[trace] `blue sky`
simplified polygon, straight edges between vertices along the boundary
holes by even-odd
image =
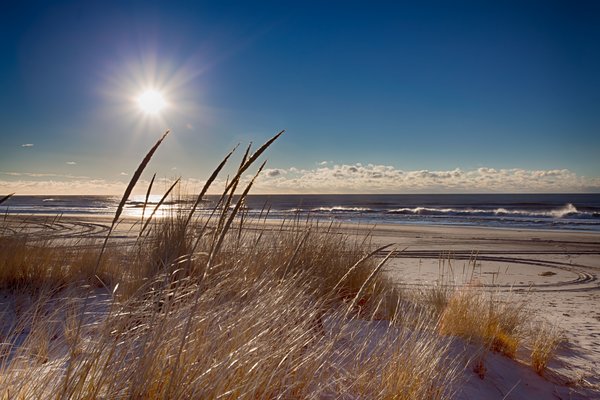
[[[0,191],[23,193],[86,193],[119,192],[144,153],[167,127],[173,130],[148,171],[167,178],[181,176],[193,186],[201,182],[219,160],[235,143],[260,142],[283,128],[288,132],[268,153],[268,170],[257,189],[263,192],[457,192],[600,191],[600,3],[591,1],[439,2],[200,2],[192,1],[12,2],[4,3],[0,23],[0,121]],[[135,106],[135,97],[150,86],[162,90],[169,105],[159,117],[144,117]]]

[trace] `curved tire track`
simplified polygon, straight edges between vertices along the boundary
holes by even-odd
[[[75,221],[41,218],[31,218],[21,220],[11,225],[3,227],[3,231],[13,237],[26,237],[30,240],[37,241],[59,239],[87,239],[85,238],[95,239],[104,237],[109,229],[109,225],[95,222]]]
[[[589,271],[590,267],[585,265],[532,258],[515,257],[515,255],[579,255],[583,254],[600,255],[599,251],[588,250],[578,251],[494,251],[476,252],[463,250],[455,251],[425,251],[396,251],[392,252],[391,258],[420,259],[459,260],[478,262],[483,261],[540,266],[551,269],[558,269],[576,274],[576,278],[553,283],[523,284],[483,284],[484,287],[498,289],[506,291],[511,291],[562,292],[576,292],[600,290],[600,282],[596,274]],[[376,256],[383,257],[388,255],[389,251],[381,251]]]

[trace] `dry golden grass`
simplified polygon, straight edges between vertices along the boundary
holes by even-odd
[[[138,281],[136,288],[126,296],[119,296],[120,284],[114,295],[105,288],[93,289],[79,334],[77,325],[88,291],[75,288],[48,292],[21,312],[18,325],[28,329],[15,329],[6,341],[13,344],[0,369],[1,395],[19,398],[46,398],[51,397],[90,398],[140,397],[147,398],[314,398],[359,395],[384,398],[448,398],[459,371],[458,363],[448,359],[448,346],[430,325],[404,327],[400,322],[408,310],[396,308],[387,312],[395,317],[388,321],[377,321],[386,302],[392,303],[387,281],[376,276],[348,317],[349,297],[356,296],[375,266],[369,259],[357,265],[353,274],[340,282],[330,276],[332,265],[346,271],[367,253],[362,242],[315,226],[308,231],[293,222],[272,232],[245,230],[241,237],[233,230],[227,235],[211,270],[205,268],[213,239],[200,240],[194,257],[183,258],[191,243],[172,243],[179,234],[180,220],[164,219],[153,226],[154,237],[131,247],[125,266],[130,269],[129,279]],[[22,330],[30,332],[22,342]]]
[[[452,294],[440,318],[440,333],[447,335],[452,335],[464,338],[470,342],[480,344],[486,349],[499,352],[509,357],[514,358],[523,337],[525,323],[530,320],[524,302],[520,302],[513,299],[502,299],[495,297],[496,293],[486,293],[481,288],[468,286],[457,290]]]
[[[242,188],[242,176],[281,132],[251,155],[248,148],[237,171],[210,215],[197,215],[195,208],[229,156],[214,171],[191,210],[175,210],[164,218],[150,217],[141,226],[147,227],[134,244],[120,250],[107,246],[111,234],[98,246],[67,247],[51,241],[33,242],[23,235],[0,238],[0,289],[9,294],[4,313],[0,315],[2,343],[0,355],[0,398],[71,398],[76,399],[111,398],[185,399],[328,398],[449,399],[454,394],[464,366],[453,350],[450,335],[462,337],[511,355],[518,341],[522,309],[470,289],[452,292],[446,288],[424,302],[406,297],[381,271],[382,262],[372,259],[369,238],[341,235],[335,226],[294,219],[275,227],[259,217],[249,221],[241,206],[253,182]],[[164,136],[150,151],[127,188],[125,201]],[[433,313],[426,302],[437,304]],[[118,221],[116,214],[111,231]]]
[[[99,252],[97,248],[90,247],[83,245],[78,247],[66,246],[55,243],[48,240],[34,241],[27,235],[17,235],[13,237],[0,237],[0,289],[36,291],[52,288],[54,289],[76,283],[84,283],[97,286],[114,284],[120,280],[120,271],[114,260],[119,256],[114,252],[105,258],[97,269],[95,265]]]
[[[546,322],[538,323],[532,330],[531,351],[531,364],[533,368],[539,375],[543,375],[549,362],[560,344],[564,341],[564,336],[556,324],[550,324]]]

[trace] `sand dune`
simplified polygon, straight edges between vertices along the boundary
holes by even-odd
[[[477,283],[492,292],[512,296],[525,297],[529,305],[548,320],[559,325],[569,341],[559,349],[558,357],[550,366],[549,381],[563,386],[578,385],[600,388],[600,379],[597,373],[600,366],[600,234],[587,232],[536,230],[517,230],[446,226],[388,225],[374,226],[343,224],[339,229],[344,232],[362,234],[371,233],[373,247],[389,243],[397,243],[398,247],[386,267],[386,272],[410,291],[432,284],[441,279],[459,285]],[[81,244],[93,245],[93,240],[103,238],[108,229],[110,219],[99,217],[70,217],[60,218],[39,216],[22,218],[9,216],[4,233],[26,232],[38,240],[61,239],[68,245]],[[114,234],[113,245],[125,245],[135,239],[138,231],[133,221],[124,220]],[[259,226],[255,225],[248,229],[262,229],[279,228],[280,221],[270,221]],[[506,385],[510,382],[499,382]]]

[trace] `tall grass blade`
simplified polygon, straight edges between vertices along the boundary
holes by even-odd
[[[236,179],[240,177],[262,154],[267,148],[285,132],[285,130],[282,130],[266,142],[255,152],[250,156],[247,160],[239,169],[236,175],[229,184],[224,191],[227,191],[233,186]],[[250,147],[248,147],[248,154]]]
[[[387,261],[394,253],[394,251],[390,251],[388,254],[377,266],[367,278],[358,291],[354,297],[351,303],[346,312],[345,317],[346,319],[354,308],[364,292],[371,282],[381,269]]]
[[[246,150],[241,160],[238,170],[242,168],[248,159],[248,156],[250,152],[252,146],[252,142],[250,142],[246,149]]]
[[[266,160],[259,168],[257,172],[245,189],[238,200],[225,225],[222,230],[219,238],[211,253],[205,272],[208,271],[214,256],[218,253],[226,234],[232,222],[240,208],[244,200],[247,196],[256,179],[259,175],[266,164]]]
[[[163,203],[175,186],[179,183],[181,178],[178,178],[169,188],[154,208],[151,214],[143,226],[143,227],[140,232],[140,236],[141,236],[153,218],[158,209],[160,208]]]
[[[9,194],[0,199],[0,204],[1,204],[6,201],[14,195],[16,193],[13,193]]]
[[[353,265],[347,271],[333,288],[332,291],[333,292],[341,285],[343,281],[347,279],[350,274],[361,264],[368,259],[372,257],[379,252],[384,250],[389,247],[393,245],[394,244],[389,244],[378,248],[371,252],[366,255],[360,259]],[[388,255],[389,258],[389,256],[392,252],[391,251]]]
[[[234,153],[238,146],[236,145],[225,157],[217,167],[212,173],[204,185],[197,198],[188,216],[184,225],[186,228],[188,225],[199,204],[202,200],[207,191],[222,169],[225,165],[232,154]]]
[[[154,173],[151,180],[147,190],[143,207],[142,212],[141,221],[141,225],[143,226],[145,214],[145,212],[148,202],[149,198],[152,188],[156,175],[156,173]]]
[[[127,200],[145,168],[151,159],[157,149],[169,133],[171,131],[167,130],[146,155],[136,170],[129,183],[118,206],[109,230],[107,233],[97,261],[96,270],[99,266],[109,238],[114,228],[114,227],[120,216]]]
[[[169,133],[171,131],[167,130],[163,135],[150,150],[146,155],[136,170],[129,183],[117,208],[112,224],[114,226],[121,214],[127,200],[140,177],[143,171],[151,159],[157,149]]]

